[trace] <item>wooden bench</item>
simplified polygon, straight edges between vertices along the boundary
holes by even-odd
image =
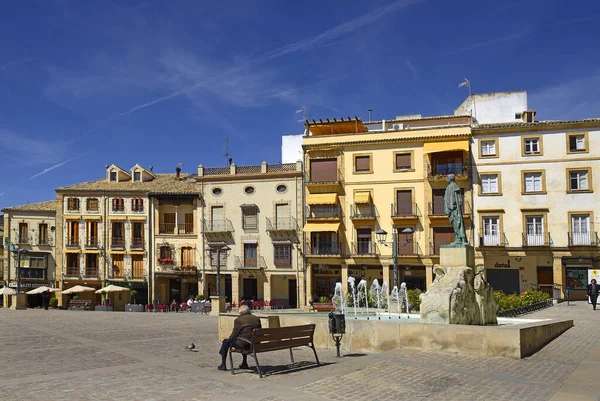
[[[331,303],[327,303],[313,302],[312,306],[312,310],[317,312],[322,311],[334,311],[336,310],[335,306]]]
[[[68,305],[70,309],[74,307],[81,308],[85,310],[91,310],[94,306],[95,303],[89,300],[70,300]]]
[[[250,348],[241,350],[237,349],[233,345],[229,350],[229,359],[231,367],[231,373],[234,374],[233,353],[237,352],[242,354],[251,356],[255,361],[260,379],[263,375],[257,357],[258,353],[289,349],[292,365],[294,362],[294,358],[292,348],[306,346],[312,349],[318,366],[321,366],[314,345],[313,338],[316,324],[309,324],[307,325],[282,327],[278,328],[259,328],[253,330],[250,340],[238,337],[234,341],[239,340],[248,343]]]

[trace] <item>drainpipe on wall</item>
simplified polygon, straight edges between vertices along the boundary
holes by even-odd
[[[148,194],[148,299],[149,304],[153,305],[153,294],[154,296],[153,287],[153,274],[154,270],[153,265],[154,261],[153,252],[153,226],[153,208],[152,197]]]

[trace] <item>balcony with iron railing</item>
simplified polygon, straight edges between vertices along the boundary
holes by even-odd
[[[110,244],[110,248],[113,249],[123,249],[125,245],[123,237],[119,237],[113,236],[111,239]]]
[[[307,243],[306,246],[306,254],[312,256],[341,256],[343,253],[341,244],[337,243],[329,242],[323,242],[319,243],[313,243],[315,244]]]
[[[175,230],[176,224],[174,223],[160,223],[159,226],[159,234],[175,234]]]
[[[195,234],[194,233],[194,224],[192,223],[182,223],[178,224],[178,234],[183,235]]]
[[[428,214],[430,218],[447,218],[446,214],[445,216],[444,204],[443,200],[439,200],[441,201],[428,202]],[[472,217],[473,211],[472,207],[469,201],[464,201],[463,199],[462,206],[462,211],[463,217],[468,218]]]
[[[99,271],[98,267],[94,266],[86,266],[84,273],[84,277],[89,278],[98,278],[99,276]]]
[[[99,246],[99,239],[96,237],[87,237],[85,243],[85,248],[92,249],[98,248]]]
[[[377,218],[378,214],[375,205],[371,204],[350,204],[350,220],[373,220]]]
[[[145,247],[145,242],[143,238],[138,237],[134,237],[131,242],[130,247],[133,251],[133,249],[138,250],[143,250]]]
[[[64,276],[67,277],[79,277],[80,273],[80,269],[79,266],[67,266],[65,272]]]
[[[139,213],[145,212],[144,211],[144,205],[137,204],[133,204],[132,207],[132,212]]]
[[[53,238],[49,236],[38,236],[37,241],[38,239],[38,245],[43,246],[52,246],[53,244]]]
[[[287,231],[297,231],[298,227],[297,220],[292,217],[281,217],[271,219],[267,217],[266,220],[266,232]]]
[[[233,225],[229,219],[222,219],[224,220],[206,221],[206,219],[203,223],[203,231],[205,235],[210,234],[229,234],[234,232]]]
[[[79,237],[75,236],[67,236],[65,239],[65,247],[68,248],[79,248],[80,244],[80,242]]]
[[[554,245],[552,238],[549,232],[548,233],[532,234],[522,233],[522,243],[523,247],[549,247]]]
[[[352,256],[359,257],[374,257],[380,254],[378,247],[376,242],[370,241],[359,241],[351,243]]]
[[[111,207],[112,212],[119,213],[123,213],[125,210],[125,205],[123,204],[113,204]]]
[[[256,258],[242,258],[237,255],[234,259],[234,269],[238,270],[241,269],[252,269],[250,270],[258,269],[256,270],[264,269],[267,267],[263,256],[259,256]]]
[[[305,171],[305,182],[307,186],[332,185],[340,185],[344,182],[343,176],[343,172],[339,168],[334,171],[326,172],[320,171],[317,173],[309,171]]]
[[[422,256],[423,254],[422,249],[417,241],[405,242],[407,241],[398,240],[397,253],[399,257],[407,257]]]
[[[22,245],[27,245],[31,243],[31,236],[22,234],[19,234],[17,238],[17,244]]]
[[[311,205],[306,207],[306,217],[307,221],[322,220],[337,220],[342,218],[341,207],[338,205]]]
[[[471,171],[471,165],[470,161],[452,162],[440,162],[432,161],[432,163],[427,163],[427,176],[430,181],[441,181],[446,180],[447,176],[451,174],[454,174],[456,180],[464,180],[469,179]]]
[[[419,207],[417,203],[412,202],[408,204],[401,204],[391,203],[391,217],[394,219],[409,219],[414,218],[421,217],[421,212]]]
[[[508,241],[504,232],[500,233],[500,232],[492,234],[485,234],[480,231],[479,236],[479,247],[504,247],[508,246]]]
[[[575,232],[568,232],[568,242],[569,246],[598,246],[600,243],[599,238],[597,232],[586,232],[588,233],[583,232],[579,233]]]
[[[292,263],[292,259],[291,255],[289,256],[279,257],[275,256],[274,259],[274,265],[277,267],[283,267],[283,268],[287,267],[291,267]]]

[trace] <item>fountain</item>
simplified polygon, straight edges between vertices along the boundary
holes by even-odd
[[[332,303],[335,307],[337,312],[338,311],[344,315],[345,300],[343,292],[343,287],[341,282],[337,282],[335,286],[334,292],[334,296],[332,298]]]
[[[348,280],[351,290],[353,302],[354,316],[356,320],[357,314],[357,302],[355,286],[355,278],[353,277],[349,277]]]
[[[368,320],[368,304],[367,287],[367,283],[365,279],[361,279],[357,287],[358,297],[358,307],[360,307],[360,303],[361,295],[365,302],[365,306],[367,317]]]
[[[401,282],[401,287],[399,293],[399,312],[400,314],[402,310],[401,306],[404,305],[406,310],[407,315],[409,312],[408,292],[407,287],[405,282]]]
[[[372,283],[371,287],[369,291],[369,296],[370,294],[372,298],[376,300],[377,313],[378,312],[379,314],[381,307],[381,302],[380,297],[381,293],[380,288],[381,288],[377,279],[374,279]]]

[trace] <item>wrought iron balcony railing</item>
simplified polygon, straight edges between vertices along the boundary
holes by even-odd
[[[399,240],[397,248],[398,252],[398,256],[402,257],[403,256],[420,256],[423,254],[419,244],[417,241],[412,241],[407,243],[406,241]]]
[[[144,238],[134,237],[131,242],[131,246],[130,244],[131,249],[144,249],[145,245]]]
[[[256,258],[243,258],[236,256],[234,259],[234,269],[242,269],[246,268],[255,269],[264,269],[267,267],[263,256],[259,256]]]
[[[31,237],[28,235],[19,235],[17,239],[17,243],[20,244],[30,244],[31,242]]]
[[[298,230],[298,225],[296,219],[292,217],[284,217],[280,218],[266,218],[266,232],[283,231],[294,231]]]
[[[181,234],[194,234],[194,224],[192,223],[180,223],[182,224],[178,224],[178,233]]]
[[[329,206],[321,205],[312,205],[306,207],[306,216],[307,220],[333,219],[341,219],[341,209],[339,205],[327,205]]]
[[[421,213],[417,203],[413,203],[401,204],[397,204],[395,203],[391,204],[391,218],[402,218],[417,217],[421,217]]]
[[[357,256],[374,256],[379,255],[379,251],[377,243],[372,241],[360,241],[351,243],[352,255]]]
[[[77,266],[69,266],[71,267],[66,267],[65,276],[70,277],[78,277],[80,274],[80,268]]]
[[[532,234],[522,233],[522,243],[524,247],[537,246],[554,246],[553,241],[551,236],[549,232],[548,233]]]
[[[445,216],[443,200],[435,202],[428,202],[428,212],[429,216]],[[472,207],[469,201],[463,201],[462,206],[462,214],[470,217],[473,213]]]
[[[85,246],[87,248],[98,248],[99,246],[99,239],[96,237],[89,237],[86,239]]]
[[[448,175],[454,174],[456,179],[468,179],[470,175],[471,169],[471,164],[469,161],[455,162],[435,162],[427,163],[427,175],[429,179],[436,180],[445,180]]]
[[[481,231],[479,234],[479,247],[504,247],[508,246],[508,241],[504,233],[484,234]]]
[[[99,277],[99,271],[98,267],[86,267],[85,269],[84,276],[87,278],[95,278]]]
[[[111,240],[111,248],[114,249],[120,249],[124,248],[125,245],[123,237],[112,237]]]
[[[160,223],[159,226],[159,234],[174,234],[176,225],[175,223]]]
[[[599,238],[597,232],[578,233],[572,232],[567,233],[568,237],[568,242],[569,246],[598,246],[600,243]]]
[[[230,233],[234,232],[233,226],[230,220],[226,219],[221,220],[213,221],[203,221],[203,230],[205,234],[214,233]]]
[[[350,218],[354,220],[367,219],[374,219],[378,217],[377,209],[376,209],[375,205],[371,204],[350,204]]]
[[[80,241],[78,237],[74,236],[68,236],[66,237],[65,246],[68,248],[78,248],[80,245]]]
[[[337,243],[329,242],[324,242],[322,243],[315,243],[313,244],[307,243],[306,246],[307,251],[305,252],[309,255],[318,256],[335,256],[342,255],[342,248],[341,244]]]
[[[39,236],[38,239],[38,245],[48,246],[52,246],[53,244],[53,239],[49,236]]]

